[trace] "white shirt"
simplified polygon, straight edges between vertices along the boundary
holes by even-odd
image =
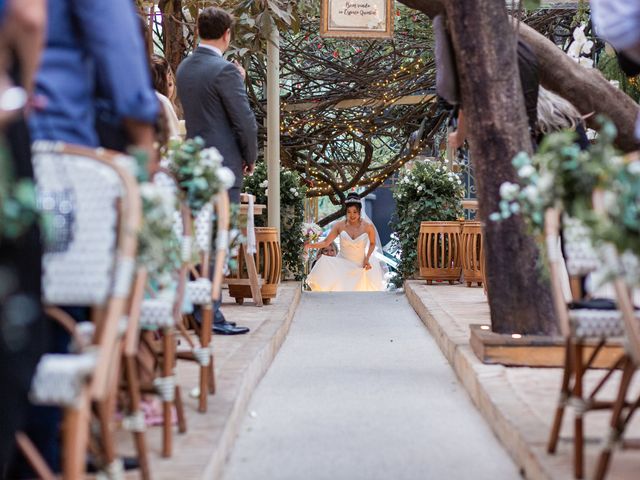
[[[201,43],[200,42],[199,47],[200,47],[208,49],[214,52],[221,57],[222,57],[222,51],[218,48],[214,46],[208,45]]]

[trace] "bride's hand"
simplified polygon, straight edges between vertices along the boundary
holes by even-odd
[[[365,259],[363,263],[363,268],[366,270],[370,270],[372,268],[368,260]]]

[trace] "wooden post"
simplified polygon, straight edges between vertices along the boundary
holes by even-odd
[[[280,231],[280,92],[279,83],[280,79],[279,68],[279,32],[276,25],[272,24],[269,40],[267,44],[267,154],[268,206],[268,226],[277,228],[279,238]]]

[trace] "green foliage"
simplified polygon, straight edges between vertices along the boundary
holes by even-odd
[[[391,225],[394,231],[393,242],[401,251],[401,257],[397,275],[392,281],[399,287],[405,279],[410,277],[415,273],[417,264],[417,251],[416,247],[421,221],[453,221],[462,217],[463,213],[461,200],[464,196],[464,188],[461,180],[458,175],[449,171],[441,162],[423,161],[415,164],[412,170],[402,173],[394,189],[393,194],[396,204],[396,211],[392,220]]]
[[[613,244],[620,254],[631,252],[636,258],[640,258],[640,160],[636,159],[628,163],[623,162],[616,164],[606,182],[606,191],[604,195],[604,204],[607,214],[603,216],[587,215],[586,222],[591,228],[595,238]]]
[[[283,273],[285,278],[294,278],[298,280],[302,279],[304,272],[302,227],[304,216],[304,200],[307,190],[298,173],[285,169],[280,169],[281,231],[281,242]],[[265,162],[257,163],[253,176],[245,178],[244,191],[255,195],[258,203],[268,204],[268,193],[267,168]],[[256,217],[256,226],[262,226],[266,225],[266,217]]]
[[[609,171],[613,163],[620,160],[613,146],[613,142],[617,134],[615,127],[611,122],[600,120],[602,125],[596,142],[587,150],[581,150],[576,143],[576,133],[570,130],[554,133],[546,136],[541,143],[537,153],[530,157],[524,152],[519,153],[512,161],[522,185],[506,182],[500,186],[501,200],[499,204],[500,211],[491,214],[490,219],[496,221],[506,219],[515,214],[522,214],[532,234],[541,238],[543,231],[545,210],[551,207],[560,206],[572,217],[584,217],[591,209],[591,196],[593,189],[609,176]]]
[[[35,187],[32,180],[23,178],[15,180],[13,170],[9,160],[9,151],[5,148],[4,144],[0,144],[0,239],[17,239],[28,230],[31,225],[38,220],[39,216],[37,205]]]
[[[204,148],[204,141],[199,137],[185,141],[175,140],[170,143],[168,152],[169,168],[176,178],[184,196],[191,210],[195,215],[206,204],[211,201],[212,197],[223,188],[230,188],[234,181],[234,174],[226,167],[222,167],[222,157],[216,148]]]
[[[608,80],[614,80],[618,82],[621,90],[631,97],[634,101],[639,102],[640,100],[640,80],[638,77],[628,78],[620,67],[617,59],[615,56],[607,54],[604,50],[600,55],[597,63],[597,67]]]
[[[138,263],[145,266],[153,283],[161,289],[170,288],[173,284],[173,277],[175,273],[181,266],[181,247],[180,240],[174,230],[174,212],[178,211],[176,200],[170,190],[151,183],[143,183],[139,186],[142,201],[143,217],[141,228],[138,234]]]

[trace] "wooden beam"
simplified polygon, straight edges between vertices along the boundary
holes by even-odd
[[[332,107],[336,109],[347,109],[362,106],[374,107],[388,105],[413,105],[430,101],[436,98],[436,94],[427,94],[425,95],[410,95],[388,100],[384,100],[372,98],[367,98],[343,100]],[[283,105],[282,108],[283,111],[304,111],[313,109],[318,107],[321,102],[302,102]]]

